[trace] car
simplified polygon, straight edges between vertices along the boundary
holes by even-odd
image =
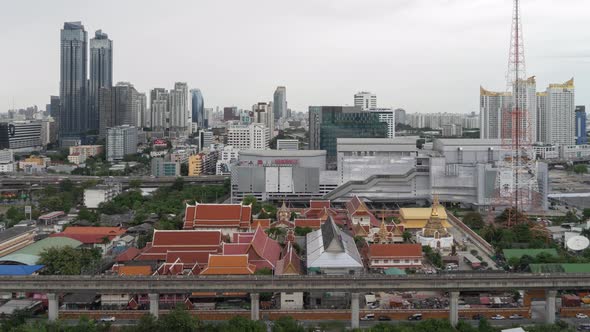
[[[376,309],[380,307],[381,306],[377,303],[373,303],[369,305],[369,308],[372,309]]]
[[[115,322],[116,318],[113,316],[104,316],[99,319],[100,322]]]
[[[484,316],[480,314],[476,314],[472,316],[472,319],[475,320],[482,320],[480,319],[484,318]]]
[[[518,314],[513,314],[509,316],[509,319],[523,319],[524,317],[522,315]]]
[[[494,320],[504,320],[505,318],[505,317],[499,314],[498,314],[491,316],[491,319]]]
[[[575,329],[578,331],[590,331],[590,324],[581,324]]]
[[[373,314],[366,314],[366,315],[360,318],[360,320],[364,321],[368,321],[373,320],[375,319],[375,315]]]
[[[388,316],[379,316],[378,319],[380,321],[391,321],[391,318]]]
[[[417,314],[410,315],[408,318],[408,320],[413,321],[417,321],[422,320],[422,315],[421,313],[417,313]]]
[[[577,313],[576,316],[576,318],[581,319],[587,319],[588,317],[588,315],[583,313]]]

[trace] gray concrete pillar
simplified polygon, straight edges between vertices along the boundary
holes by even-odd
[[[451,325],[455,327],[458,323],[458,310],[459,296],[460,292],[452,291],[453,292],[449,292],[449,320],[451,324]]]
[[[157,318],[158,318],[159,314],[159,294],[155,293],[152,293],[148,294],[150,304],[149,306],[150,314]]]
[[[256,321],[260,319],[260,312],[259,305],[260,301],[259,297],[259,293],[250,293],[251,303],[251,320]]]
[[[546,290],[545,321],[545,323],[550,324],[554,324],[556,319],[556,301],[557,291],[555,290]]]
[[[55,321],[59,318],[58,317],[59,302],[57,294],[53,293],[47,293],[48,305],[48,320],[51,321]]]
[[[360,310],[359,309],[359,300],[360,294],[358,293],[351,293],[351,328],[356,329],[354,328],[359,328],[360,324],[359,323]]]

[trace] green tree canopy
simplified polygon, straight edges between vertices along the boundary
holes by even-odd
[[[40,254],[39,264],[45,265],[43,272],[44,274],[53,275],[77,275],[82,274],[83,270],[91,267],[100,260],[101,256],[99,249],[85,249],[87,248],[76,249],[69,246],[61,248],[54,247],[46,249]]]

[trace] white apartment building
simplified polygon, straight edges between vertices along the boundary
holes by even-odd
[[[362,91],[357,93],[354,96],[354,106],[359,107],[363,110],[374,109],[372,108],[377,108],[377,99],[376,95],[370,92]]]
[[[115,197],[121,193],[122,188],[120,184],[105,184],[103,185],[98,185],[94,187],[90,188],[84,190],[84,204],[87,208],[92,209],[96,209],[101,203],[110,201]]]
[[[125,125],[111,128],[108,128],[106,140],[106,156],[108,161],[121,160],[127,155],[133,154],[137,153],[137,142],[138,138],[137,127]]]
[[[512,100],[512,96],[510,93],[489,91],[480,86],[480,138],[485,139],[501,139],[501,129],[502,113],[505,108],[509,107]]]
[[[228,144],[239,150],[251,149],[258,150],[264,150],[269,149],[270,136],[269,129],[262,124],[254,123],[249,125],[235,125],[230,127],[228,131]]]
[[[173,90],[170,90],[169,94],[169,125],[171,130],[181,134],[187,134],[189,129],[189,100],[188,87],[186,83],[176,82]]]
[[[544,143],[550,144],[569,145],[575,144],[575,123],[574,78],[562,84],[550,84],[546,91],[546,114],[545,118],[547,122],[544,128],[546,141]]]
[[[252,111],[254,112],[254,116],[253,123],[257,123],[264,124],[269,130],[270,138],[274,137],[275,127],[275,120],[272,103],[260,102],[252,106]]]
[[[231,164],[237,162],[239,157],[239,150],[230,145],[223,147],[223,149],[219,151],[219,158],[216,163],[216,175],[227,175],[231,174]]]

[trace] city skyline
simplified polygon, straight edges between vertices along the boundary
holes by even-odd
[[[89,35],[102,28],[117,45],[113,57],[113,82],[130,81],[141,92],[147,93],[153,88],[172,85],[176,81],[188,83],[189,88],[200,88],[207,101],[205,107],[237,105],[245,109],[254,102],[272,100],[272,91],[283,84],[289,91],[289,107],[296,111],[306,111],[309,105],[353,105],[353,94],[364,89],[377,95],[380,107],[401,107],[411,112],[436,112],[467,113],[478,110],[478,89],[480,84],[493,90],[504,91],[511,1],[494,2],[486,0],[471,2],[456,0],[440,4],[428,4],[424,1],[373,1],[362,6],[372,9],[363,16],[356,15],[361,5],[350,1],[335,3],[326,1],[279,5],[262,1],[257,7],[234,2],[235,11],[227,12],[219,5],[207,2],[198,4],[180,2],[161,4],[150,3],[138,9],[133,3],[117,4],[117,12],[90,4],[82,16],[72,1],[62,1],[56,5],[40,4],[34,7],[19,3],[9,3],[7,12],[15,12],[0,23],[8,48],[20,50],[5,54],[4,80],[0,85],[0,99],[5,109],[48,104],[49,96],[59,94],[59,32],[65,21],[81,21]],[[528,74],[539,76],[541,86],[575,77],[578,89],[576,104],[587,105],[590,97],[588,92],[590,65],[588,50],[582,42],[590,33],[581,29],[587,4],[578,0],[554,6],[551,1],[522,2]],[[181,5],[188,10],[158,20],[158,25],[151,24],[154,13],[160,13],[164,5]],[[186,41],[194,32],[212,30],[210,34],[201,34],[198,49],[194,49]],[[255,21],[246,19],[252,9],[270,19]],[[272,27],[279,20],[292,20],[299,23],[279,29]],[[26,11],[36,17],[37,21],[24,23],[14,19],[23,16]],[[186,16],[191,5],[201,13],[193,19]],[[359,46],[355,40],[366,40],[367,46]],[[266,52],[258,52],[259,45],[267,45]],[[149,41],[156,42],[163,47],[150,46]],[[123,21],[132,10],[136,15]],[[38,11],[48,15],[33,15]],[[39,60],[39,49],[44,56]],[[427,90],[429,98],[422,97]]]

